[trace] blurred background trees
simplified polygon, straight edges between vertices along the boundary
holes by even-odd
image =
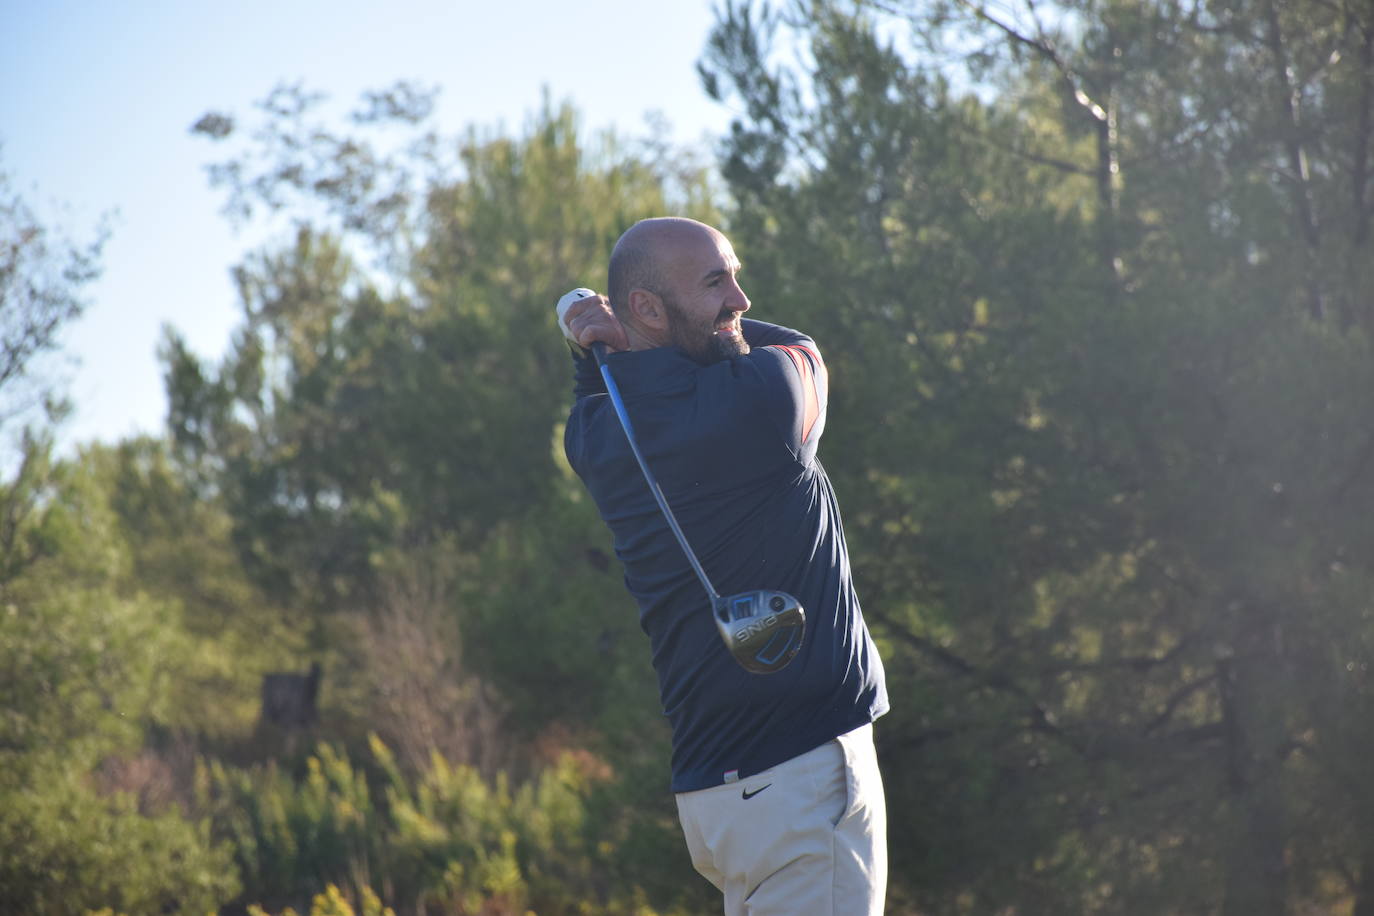
[[[58,463],[36,425],[3,494],[0,650],[6,701],[0,741],[0,902],[22,912],[306,906],[328,888],[361,909],[381,901],[401,912],[696,913],[718,906],[685,861],[666,783],[667,744],[645,648],[598,517],[560,454],[571,373],[549,307],[570,285],[600,286],[613,241],[636,218],[674,212],[720,224],[733,239],[758,316],[805,329],[820,342],[833,378],[824,460],[841,496],[860,596],[886,661],[894,708],[876,733],[889,787],[892,913],[1374,913],[1372,583],[1374,245],[1370,244],[1374,10],[1353,2],[975,4],[962,0],[797,2],[782,7],[726,2],[699,66],[704,89],[736,114],[711,164],[656,137],[588,136],[571,108],[545,101],[520,132],[437,137],[428,122],[433,90],[402,84],[365,95],[346,128],[319,121],[317,95],[282,85],[246,125],[212,111],[194,127],[223,153],[211,170],[232,219],[274,221],[282,232],[236,268],[244,316],[225,359],[207,365],[169,328],[162,350],[170,406],[168,436],[93,447]],[[72,249],[61,281],[38,296],[21,253],[42,232],[11,205],[4,310],[7,354],[50,349],[43,322],[70,320],[100,249]],[[264,674],[322,668],[318,721],[297,733],[259,720]],[[136,847],[148,868],[109,870]]]
[[[893,845],[913,852],[908,898],[932,912],[1285,912],[1352,899],[1367,909],[1366,793],[1330,768],[1327,740],[1368,742],[1368,533],[1370,247],[1367,241],[1370,11],[1320,5],[1016,4],[798,4],[779,17],[727,6],[704,62],[708,88],[747,111],[722,148],[722,168],[740,208],[732,227],[749,264],[755,300],[785,302],[828,348],[835,391],[826,457],[844,502],[867,614],[880,624],[900,702],[882,731],[897,819]],[[795,64],[772,51],[790,44],[805,49]]]

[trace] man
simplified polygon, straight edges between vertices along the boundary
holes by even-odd
[[[757,916],[881,914],[886,885],[886,819],[882,784],[873,749],[871,722],[888,710],[883,670],[853,590],[837,502],[815,451],[826,420],[827,374],[813,341],[798,332],[741,317],[751,304],[736,280],[740,265],[727,238],[709,226],[687,219],[663,218],[639,221],[620,238],[610,260],[607,296],[584,297],[559,316],[574,349],[576,402],[566,428],[565,451],[608,525],[651,647],[662,703],[673,732],[672,786],[694,867],[724,893],[725,913]],[[760,676],[741,669],[718,637],[707,598],[642,477],[593,359],[584,350],[599,340],[614,352],[607,357],[642,449],[686,535],[721,595],[766,588],[794,594],[806,610],[806,637],[798,656],[780,672]]]

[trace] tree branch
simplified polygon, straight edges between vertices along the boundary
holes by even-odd
[[[1014,43],[1029,49],[1052,65],[1071,96],[1094,120],[1105,123],[1108,119],[1108,112],[1083,89],[1077,76],[1055,47],[1044,38],[1043,34],[1034,38],[1021,33],[1015,28],[987,12],[983,6],[970,0],[957,0],[960,4],[970,11],[976,18],[996,28]]]
[[[1144,734],[1148,736],[1164,726],[1172,719],[1179,706],[1189,698],[1201,690],[1215,683],[1218,678],[1218,674],[1214,672],[1206,677],[1200,678],[1184,685],[1169,698],[1160,714],[1148,723],[1144,729]]]
[[[1090,673],[1125,669],[1140,672],[1166,665],[1175,660],[1188,644],[1188,640],[1182,640],[1162,655],[1128,656],[1092,662],[1081,662],[1042,667],[1035,670],[1034,674],[1041,676],[1074,673]]]
[[[1058,726],[1054,715],[1009,676],[1001,672],[985,670],[926,638],[913,633],[881,612],[865,610],[868,616],[884,624],[894,636],[958,674],[994,690],[1014,697],[1025,705],[1025,711],[1031,730],[1051,735],[1080,753],[1087,753],[1081,742]]]

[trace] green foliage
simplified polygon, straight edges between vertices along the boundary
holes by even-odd
[[[8,758],[7,770],[24,772],[40,755],[55,750],[77,767],[92,767],[104,754],[136,744],[144,726],[163,716],[167,689],[163,656],[176,650],[176,631],[167,627],[168,608],[141,596],[121,597],[114,588],[127,569],[127,555],[116,537],[114,518],[92,476],[76,465],[48,466],[46,455],[32,451],[19,476],[0,491],[12,521],[8,547],[10,575],[0,585],[0,681],[7,699],[4,718],[0,722],[0,753]]]
[[[887,658],[895,712],[879,729],[893,817],[894,900],[933,912],[1276,913],[1345,891],[1369,906],[1374,862],[1358,840],[1341,853],[1313,836],[1349,834],[1366,802],[1313,739],[1328,729],[1365,736],[1364,683],[1339,674],[1331,649],[1368,643],[1367,543],[1370,346],[1363,292],[1370,258],[1368,121],[1350,102],[1371,97],[1368,14],[1310,4],[1257,4],[1220,13],[1168,4],[1084,3],[999,8],[959,2],[934,4],[796,3],[783,19],[727,3],[703,65],[709,87],[745,112],[721,152],[737,203],[733,236],[758,313],[811,331],[831,366],[832,395],[823,456],[844,502],[857,581]],[[806,52],[795,66],[774,52],[783,36]]]
[[[97,791],[92,778],[98,763],[137,748],[147,728],[167,721],[172,680],[184,647],[172,608],[141,593],[124,593],[130,558],[100,479],[84,464],[51,464],[46,448],[31,442],[19,473],[0,490],[6,510],[5,575],[0,581],[0,766],[0,911],[58,915],[111,905],[123,912],[205,913],[233,895],[238,885],[226,848],[210,841],[205,825],[188,822],[176,810],[143,810],[130,795]]]
[[[206,368],[170,333],[164,349],[177,455],[187,476],[205,493],[223,494],[246,567],[268,595],[312,623],[316,647],[331,654],[331,698],[348,727],[382,731],[407,770],[426,768],[432,748],[493,778],[502,769],[528,770],[517,748],[530,745],[551,753],[587,745],[639,780],[632,797],[657,801],[632,813],[600,798],[595,815],[608,825],[632,816],[642,839],[624,857],[663,847],[663,785],[667,740],[634,612],[614,570],[603,527],[562,457],[560,432],[571,378],[549,305],[571,283],[599,284],[613,240],[633,219],[672,210],[714,218],[700,167],[652,141],[642,148],[608,136],[586,143],[570,108],[543,108],[519,138],[471,132],[388,162],[375,149],[343,164],[325,155],[320,183],[298,180],[313,167],[298,151],[336,136],[330,129],[302,130],[310,99],[284,90],[274,95],[265,147],[220,172],[235,208],[302,195],[301,209],[324,216],[280,250],[253,255],[238,272],[246,319],[230,356],[219,368]],[[609,865],[625,883],[640,881],[662,900],[680,898],[683,869],[645,855],[635,869]],[[418,174],[424,177],[383,205],[368,189],[399,186]],[[444,170],[434,164],[451,148],[456,159]],[[360,257],[369,250],[382,256],[364,267]]]
[[[635,734],[661,726],[654,679],[633,602],[627,598],[613,559],[607,554],[605,530],[588,499],[549,500],[538,512],[492,531],[479,557],[482,574],[461,582],[469,641],[486,649],[473,662],[512,701],[512,725],[533,734],[556,723],[566,728],[593,726],[612,733]]]
[[[383,906],[375,892],[366,887],[361,889],[359,909],[355,909],[344,894],[337,886],[330,883],[322,893],[315,895],[310,908],[310,916],[394,916],[394,911],[389,907]],[[254,904],[247,908],[248,916],[270,916],[261,906]],[[288,907],[279,916],[296,916],[296,911]]]
[[[0,791],[0,911],[38,916],[60,916],[108,907],[119,913],[161,913],[197,916],[214,911],[237,893],[239,886],[228,846],[210,840],[208,822],[191,823],[174,811],[153,815],[141,814],[129,796],[98,797],[59,755],[47,755],[40,772],[29,772],[30,782],[17,788],[7,776]]]
[[[281,86],[246,131],[231,115],[206,116],[195,129],[228,151],[212,173],[234,215],[287,214],[293,231],[237,268],[244,319],[223,362],[207,366],[169,329],[162,353],[171,404],[169,443],[138,439],[57,464],[43,435],[28,434],[0,497],[0,902],[7,912],[206,910],[231,899],[328,914],[401,912],[686,913],[712,908],[710,888],[690,873],[665,785],[667,742],[641,637],[598,518],[559,454],[570,371],[548,307],[569,285],[599,286],[611,243],[635,218],[672,211],[728,224],[758,316],[807,330],[824,350],[833,385],[822,455],[841,495],[860,593],[886,660],[895,711],[877,729],[889,790],[893,912],[1093,914],[1363,912],[1374,906],[1374,802],[1367,775],[1374,734],[1370,438],[1374,22],[1359,4],[1257,2],[1216,6],[1081,0],[1027,6],[856,1],[724,6],[700,69],[707,89],[738,113],[718,152],[731,203],[723,214],[700,165],[657,139],[587,138],[570,108],[545,105],[517,136],[475,130],[440,139],[426,125],[433,94],[402,84],[367,96],[348,131],[315,122],[317,97]],[[246,756],[261,674],[295,665],[306,647],[327,666],[324,742],[298,773],[292,763],[204,761],[189,821],[130,774],[150,759],[181,780],[170,746],[196,740]],[[99,247],[54,253],[19,203],[3,201],[13,252],[0,251],[1,335],[23,368],[77,310]],[[38,263],[56,285],[18,283]]]
[[[98,228],[94,241],[80,245],[69,240],[53,227],[44,225],[26,201],[12,190],[10,175],[0,167],[0,429],[12,420],[33,417],[33,408],[41,404],[45,414],[36,419],[54,419],[62,414],[61,396],[55,385],[43,378],[42,359],[58,347],[61,331],[82,314],[87,305],[80,291],[99,275],[102,250],[109,233],[104,225]]]
[[[250,729],[258,713],[259,691],[263,673],[295,667],[302,653],[304,641],[280,606],[272,603],[246,574],[233,541],[233,522],[221,501],[198,493],[173,464],[166,442],[141,437],[111,447],[95,446],[85,449],[81,460],[104,488],[113,517],[115,535],[128,551],[127,575],[117,588],[120,594],[166,604],[166,617],[180,635],[179,649],[166,660],[175,667],[176,690],[169,696],[163,723],[173,729],[189,729],[205,737],[226,738]]]
[[[380,817],[370,802],[366,781],[346,760],[326,746],[308,761],[308,774],[300,785],[272,764],[254,771],[236,771],[215,760],[197,774],[198,806],[210,817],[216,836],[230,840],[247,887],[262,899],[293,900],[333,880],[360,886],[369,882],[368,863],[380,860]]]
[[[146,441],[111,450],[92,448],[74,461],[53,462],[50,437],[26,435],[17,469],[0,491],[0,694],[4,700],[0,723],[0,911],[65,914],[104,907],[122,912],[206,913],[234,896],[239,886],[228,848],[210,841],[207,824],[190,821],[138,779],[125,785],[119,774],[149,734],[180,726],[209,726],[236,711],[239,726],[253,715],[231,705],[235,693],[251,702],[257,686],[251,658],[270,662],[273,653],[245,651],[251,634],[223,620],[254,604],[230,546],[224,516],[191,494],[168,472],[164,448]],[[231,672],[248,674],[233,691],[225,688]],[[220,664],[220,678],[202,679],[212,659]],[[245,647],[224,654],[236,634]],[[259,640],[273,628],[258,627],[250,638]],[[220,616],[220,625],[210,624],[209,604]],[[70,283],[88,275],[69,272]],[[200,627],[182,628],[191,617]]]
[[[301,183],[303,150],[332,132],[306,132],[296,119],[311,106],[309,97],[277,94],[269,110],[267,159],[285,155],[295,164],[232,185],[233,200],[273,199],[276,191],[314,193],[327,208],[344,206],[340,186],[353,187],[339,227],[302,225],[286,248],[253,256],[237,272],[245,319],[231,355],[218,370],[204,368],[171,331],[163,348],[172,406],[170,421],[181,457],[227,498],[240,549],[256,578],[277,598],[334,610],[353,608],[375,596],[375,559],[394,545],[422,545],[450,536],[464,550],[477,549],[496,526],[533,513],[553,495],[558,477],[549,446],[551,428],[563,413],[568,374],[548,306],[576,277],[595,284],[616,237],[629,221],[670,207],[667,165],[645,163],[610,136],[595,150],[582,144],[572,110],[545,107],[520,139],[469,133],[452,144],[456,161],[444,166],[431,151],[403,157],[408,166],[373,156],[348,174]],[[400,212],[368,197],[365,189],[405,182],[417,169],[431,178]],[[368,250],[376,238],[402,236],[411,242],[367,269],[349,253]],[[691,212],[709,216],[699,174],[670,181]],[[251,157],[225,175],[250,173]]]
[[[641,891],[601,880],[601,863],[614,853],[616,834],[592,830],[587,800],[592,783],[605,777],[586,753],[571,753],[514,789],[503,775],[489,783],[472,767],[452,764],[436,754],[422,775],[406,778],[388,748],[374,737],[365,772],[329,745],[321,745],[298,780],[274,765],[238,771],[211,760],[199,774],[199,804],[213,822],[215,835],[231,841],[251,898],[277,907],[307,898],[313,890],[329,884],[366,898],[372,886],[388,888],[387,895],[402,911],[480,913],[645,913]]]

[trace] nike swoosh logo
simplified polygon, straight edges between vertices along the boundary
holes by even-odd
[[[772,785],[768,784],[752,792],[745,790],[743,791],[741,796],[743,800],[748,800],[760,793]]]

